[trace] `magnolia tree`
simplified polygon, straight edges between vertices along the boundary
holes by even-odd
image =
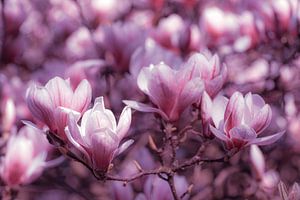
[[[113,199],[117,200],[242,199],[300,200],[299,174],[300,92],[300,2],[296,0],[268,0],[260,2],[250,0],[220,1],[157,0],[153,1],[143,0],[108,1],[98,0],[49,0],[41,1],[1,0],[0,35],[0,141],[1,159],[0,163],[1,195],[2,199]]]

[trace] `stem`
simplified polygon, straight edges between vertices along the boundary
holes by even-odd
[[[177,193],[174,182],[174,176],[173,174],[168,177],[168,182],[173,196],[174,200],[180,200],[180,198]]]

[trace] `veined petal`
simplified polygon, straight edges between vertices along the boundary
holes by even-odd
[[[245,106],[244,99],[241,93],[237,92],[236,92],[231,96],[226,108],[224,116],[224,122],[225,120],[224,126],[225,132],[228,133],[230,129],[231,129],[236,126],[238,126],[240,125],[242,121],[244,116],[244,112]]]
[[[93,134],[91,139],[92,143],[91,151],[92,153],[93,169],[102,171],[106,171],[107,170],[110,163],[114,156],[119,144],[119,140],[116,134],[111,131],[112,130],[106,129],[105,132],[96,132]]]
[[[92,91],[91,87],[89,83],[85,78],[84,80],[82,80],[74,92],[72,100],[72,109],[73,109],[79,112],[83,112],[86,110],[90,103],[92,98]]]
[[[26,95],[26,99],[28,107],[34,117],[40,121],[44,123],[51,129],[55,129],[54,117],[53,114],[54,108],[55,108],[50,95],[47,90],[43,87],[39,87],[35,85],[30,87],[27,91]]]
[[[256,115],[252,121],[250,126],[259,134],[268,127],[271,121],[272,116],[272,112],[270,107],[267,103]]]
[[[194,78],[187,83],[183,89],[179,97],[178,102],[179,109],[180,111],[184,110],[187,106],[193,104],[191,103],[195,103],[200,102],[201,96],[203,92],[204,88],[204,84],[201,78]]]
[[[73,92],[71,87],[66,80],[63,79],[59,77],[54,77],[54,78],[47,82],[47,83],[45,86],[45,87],[48,91],[55,106],[55,107],[59,106],[68,107],[70,108],[71,107],[71,103],[73,96]]]

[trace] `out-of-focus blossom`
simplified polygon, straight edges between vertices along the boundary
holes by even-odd
[[[116,23],[110,26],[103,26],[99,27],[96,33],[95,37],[99,43],[101,47],[105,48],[105,57],[108,62],[113,66],[116,71],[125,72],[129,70],[130,59],[135,50],[141,45],[143,45],[146,38],[146,32],[140,27],[135,24],[131,23]]]
[[[279,181],[279,176],[277,172],[273,170],[266,171],[265,166],[265,160],[263,155],[261,151],[258,146],[254,145],[251,145],[250,152],[250,159],[255,172],[255,174],[260,182],[260,187],[265,190],[267,191],[269,190],[273,190],[276,188]]]
[[[87,79],[91,85],[93,89],[99,84],[100,80],[97,80],[97,83],[93,83],[96,82],[97,73],[105,64],[106,63],[102,60],[96,59],[90,59],[88,60],[78,61],[74,63],[65,70],[65,77],[69,77],[73,89],[74,89],[79,85],[82,80]]]
[[[2,158],[0,171],[2,179],[8,186],[11,186],[30,183],[40,176],[43,170],[48,167],[58,164],[57,161],[59,160],[54,160],[46,162],[47,153],[50,148],[50,145],[47,140],[45,136],[37,129],[30,127],[26,126],[21,128],[18,134],[12,134],[9,139],[8,142],[5,156]]]
[[[173,199],[172,193],[168,184],[165,180],[163,180],[157,176],[149,176],[144,186],[144,194],[140,194],[136,200],[142,200],[142,199],[146,200],[150,200],[154,199],[159,200],[168,200]],[[188,184],[184,176],[177,176],[174,176],[174,181],[175,187],[179,196],[183,195],[187,190],[188,188]],[[188,195],[184,195],[186,196],[182,199],[188,199]]]
[[[277,133],[273,135],[260,138],[256,137],[263,132],[269,125],[271,120],[272,114],[270,106],[264,102],[264,100],[258,95],[249,93],[244,97],[240,92],[236,92],[228,99],[222,96],[217,96],[211,103],[211,114],[212,120],[215,126],[216,127],[210,126],[210,129],[215,136],[221,140],[225,141],[228,149],[236,148],[239,149],[245,146],[252,144],[263,145],[267,145],[273,143],[279,139],[284,133],[284,131]]]
[[[129,140],[119,146],[121,141],[125,136],[130,127],[131,121],[131,110],[129,107],[125,107],[121,113],[119,121],[117,126],[115,117],[111,110],[105,108],[104,105],[103,97],[98,97],[95,101],[93,108],[85,112],[82,118],[80,127],[77,124],[80,116],[74,112],[70,112],[69,115],[68,125],[66,128],[66,133],[69,140],[74,146],[76,148],[83,153],[84,157],[88,163],[92,167],[94,171],[103,173],[107,171],[112,160],[116,156],[120,153],[124,151],[133,141]]]
[[[92,37],[93,37],[90,33],[88,29],[84,27],[80,27],[74,32],[70,36],[66,41],[66,51],[67,57],[68,57],[72,60],[90,59],[94,59],[97,58],[96,46]]]
[[[6,132],[12,131],[11,130],[14,125],[16,118],[16,111],[15,104],[12,98],[8,97],[4,99],[2,103],[1,101],[1,114],[2,118],[1,123],[1,131]]]
[[[153,40],[149,38],[145,41],[145,45],[137,49],[134,53],[131,58],[130,65],[130,73],[135,77],[137,77],[141,69],[150,65],[150,64],[154,64],[155,65],[160,63],[163,62],[167,65],[171,66],[175,69],[178,69],[179,67],[182,63],[182,59],[174,53],[160,46]]]
[[[80,113],[82,113],[86,110],[90,103],[92,97],[91,90],[91,86],[87,80],[83,80],[78,86],[74,92],[70,85],[69,81],[63,79],[59,77],[55,77],[49,81],[44,87],[33,85],[28,89],[26,97],[27,104],[29,109],[34,117],[39,121],[47,125],[51,131],[58,134],[62,139],[66,139],[64,129],[67,123],[67,115],[64,111],[63,108],[71,109]]]
[[[211,43],[217,44],[221,44],[225,42],[224,39],[225,38],[232,41],[239,31],[239,24],[237,16],[235,15],[231,12],[222,10],[222,8],[215,6],[210,6],[212,7],[208,7],[204,10],[203,15],[201,19],[201,25],[209,38]]]
[[[139,74],[137,81],[139,87],[144,93],[148,95],[152,103],[154,103],[158,108],[154,108],[147,105],[136,102],[130,101],[124,101],[124,103],[128,105],[137,110],[144,112],[155,112],[160,114],[165,120],[172,121],[177,121],[184,110],[190,105],[199,101],[202,94],[204,88],[204,84],[202,79],[195,72],[197,68],[197,63],[191,62],[194,60],[193,57],[186,62],[181,69],[177,70],[173,69],[167,65],[163,63],[156,65],[150,65],[150,67],[144,67]]]
[[[26,18],[26,16],[28,13],[29,5],[29,1],[25,0],[26,1],[13,0],[9,0],[5,2],[5,8],[4,10],[5,18],[7,26],[6,28],[7,32],[13,32],[17,31]]]
[[[172,14],[166,18],[162,19],[159,23],[157,27],[152,32],[152,36],[158,43],[164,47],[172,50],[178,53],[189,53],[189,51],[196,51],[200,49],[200,45],[201,35],[198,27],[191,23],[184,21],[182,17],[176,14]]]

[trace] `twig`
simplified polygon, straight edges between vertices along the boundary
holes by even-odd
[[[180,200],[180,198],[177,193],[174,182],[174,175],[172,174],[173,175],[169,175],[168,178],[168,182],[173,196],[174,200]]]

